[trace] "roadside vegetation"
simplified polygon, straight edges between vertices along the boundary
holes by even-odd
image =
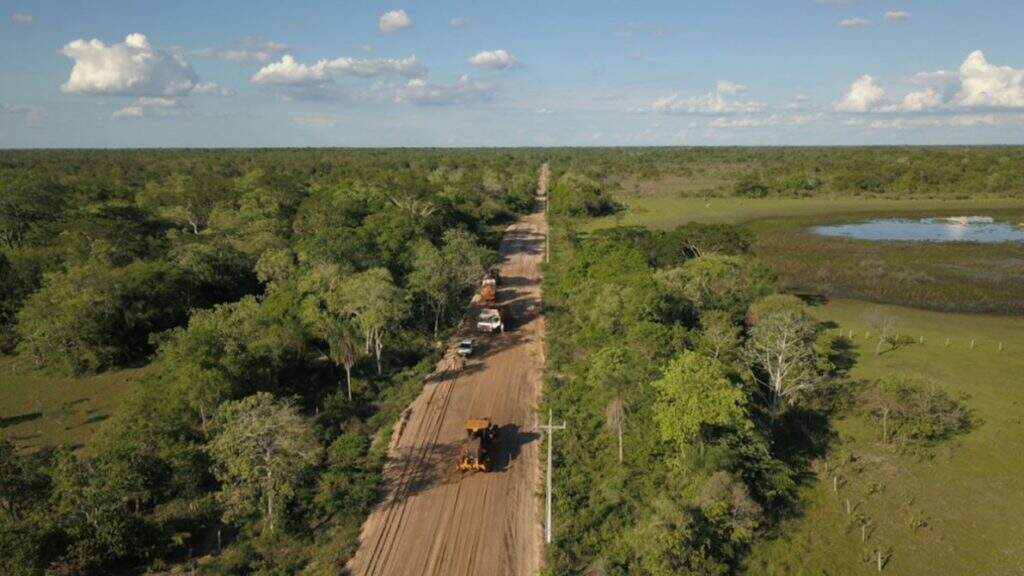
[[[614,228],[590,234],[579,232],[569,201],[556,194],[571,195],[577,177],[569,173],[558,180],[551,194],[552,257],[545,273],[544,296],[548,330],[548,379],[544,403],[570,425],[558,438],[555,484],[556,506],[555,544],[548,552],[547,573],[658,574],[725,574],[737,571],[750,546],[791,511],[812,459],[825,453],[832,435],[829,423],[840,368],[834,363],[843,351],[801,300],[777,293],[774,273],[749,252],[750,236],[733,225],[691,225],[665,233],[636,228]]]
[[[479,277],[494,260],[501,229],[533,204],[540,158],[531,152],[461,151],[284,151],[12,152],[0,158],[0,303],[4,386],[0,408],[0,573],[16,575],[145,572],[202,565],[204,574],[337,574],[353,550],[362,520],[376,498],[392,423],[418,391]],[[69,416],[83,397],[93,413]],[[67,421],[60,433],[45,432]]]

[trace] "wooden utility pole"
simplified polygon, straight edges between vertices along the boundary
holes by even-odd
[[[552,451],[553,432],[557,430],[562,430],[566,429],[565,421],[560,425],[553,425],[553,420],[552,411],[549,409],[549,420],[547,425],[539,425],[538,428],[548,433],[546,487],[546,510],[545,539],[546,543],[550,544],[552,540]]]

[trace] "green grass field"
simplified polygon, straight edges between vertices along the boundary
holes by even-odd
[[[33,369],[17,358],[0,356],[0,435],[12,441],[21,449],[32,450],[59,445],[83,447],[102,422],[108,418],[116,406],[129,390],[133,381],[149,371],[149,367],[111,371],[84,377],[72,377],[50,374]]]
[[[860,316],[870,306],[857,300],[837,300],[814,309],[821,319],[835,321],[844,334],[853,329],[859,355],[851,376],[866,379],[893,373],[921,374],[954,395],[964,393],[977,423],[971,432],[930,450],[930,456],[900,454],[879,442],[880,431],[856,415],[835,422],[839,440],[830,458],[832,467],[839,466],[840,489],[834,494],[831,476],[818,466],[819,480],[806,489],[803,515],[780,525],[777,538],[755,548],[747,565],[750,574],[853,574],[874,572],[873,550],[892,552],[885,573],[908,575],[959,574],[1019,575],[1024,564],[1024,355],[1024,319],[994,316],[949,314],[894,307],[888,308],[901,319],[901,333],[925,340],[875,357],[873,342],[864,341],[865,325]],[[858,515],[871,519],[867,542],[862,544]],[[852,517],[846,514],[847,497],[854,509]]]
[[[669,229],[689,221],[710,222],[744,222],[769,218],[867,213],[939,211],[966,211],[1024,210],[1024,200],[998,199],[963,200],[919,199],[837,198],[767,198],[763,199],[725,198],[699,198],[657,195],[642,196],[625,195],[615,198],[626,205],[626,210],[616,215],[594,220],[591,226],[596,229],[621,225],[641,225],[659,229]]]

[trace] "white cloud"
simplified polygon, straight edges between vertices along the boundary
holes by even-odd
[[[541,115],[550,115],[554,114],[553,110],[546,108],[540,108],[535,111],[536,114]]]
[[[847,29],[862,28],[868,26],[871,22],[867,20],[862,18],[848,18],[840,21],[839,26]]]
[[[932,87],[929,87],[924,90],[910,93],[905,95],[899,107],[901,110],[909,112],[917,112],[936,109],[943,106],[943,97],[941,93]]]
[[[1024,70],[990,64],[982,51],[978,50],[971,53],[962,64],[958,71],[960,90],[958,94],[958,102],[962,107],[1024,108]]]
[[[396,101],[436,105],[459,104],[486,101],[493,97],[493,86],[487,83],[474,81],[468,75],[464,75],[452,84],[432,83],[422,79],[412,79],[399,89],[396,95]]]
[[[758,116],[749,115],[733,117],[719,117],[710,122],[709,126],[715,128],[754,128],[778,126],[804,126],[824,118],[824,114],[820,113],[813,114],[803,114],[787,115],[773,114]]]
[[[907,21],[911,19],[911,13],[907,11],[899,10],[893,11],[887,11],[884,16],[885,20],[894,22],[903,21]]]
[[[313,64],[304,64],[297,61],[290,55],[284,55],[280,61],[266,65],[251,77],[251,82],[258,84],[291,85],[295,86],[324,84],[339,76],[373,77],[387,75],[397,75],[412,78],[422,76],[426,73],[426,69],[417,59],[415,55],[402,59],[361,59],[342,57],[331,60],[322,59]]]
[[[884,89],[879,86],[873,76],[865,75],[852,83],[847,93],[841,101],[835,104],[835,110],[841,112],[852,112],[863,113],[878,110],[886,101]]]
[[[28,13],[14,13],[11,17],[11,21],[17,26],[23,27],[27,27],[33,23],[34,19],[33,15]]]
[[[725,80],[719,80],[716,85],[717,92],[721,94],[733,95],[745,92],[748,88],[744,85]]]
[[[712,115],[747,114],[759,112],[765,108],[764,104],[760,102],[731,99],[724,97],[745,91],[747,87],[727,81],[719,81],[716,86],[716,91],[702,96],[694,97],[681,97],[677,94],[655,100],[650,107],[650,111],[669,114]],[[645,112],[647,109],[638,109],[637,112]]]
[[[884,129],[907,130],[944,127],[965,128],[980,126],[993,126],[999,124],[999,119],[993,114],[984,114],[982,115],[926,116],[896,117],[885,119],[878,119],[866,124],[870,129]],[[863,121],[856,125],[864,125]]]
[[[127,36],[124,42],[108,45],[97,39],[88,40],[80,39],[71,42],[64,46],[62,53],[75,62],[68,80],[61,87],[62,91],[69,93],[140,96],[177,95],[188,93],[197,85],[198,79],[190,65],[181,58],[150,46],[145,35],[134,33]]]
[[[127,106],[116,111],[112,114],[112,118],[116,119],[121,118],[136,118],[144,116],[145,110],[140,106]]]
[[[520,66],[518,60],[510,53],[503,49],[488,51],[482,51],[471,57],[468,61],[476,66],[497,69],[506,69]]]
[[[189,111],[180,98],[164,96],[157,97],[140,97],[132,104],[124,107],[113,112],[111,117],[115,119],[126,118],[137,118],[147,116],[152,113],[158,116],[178,116],[187,115]]]
[[[385,13],[380,16],[378,25],[381,31],[387,33],[404,29],[411,27],[413,23],[405,11],[401,10],[393,10]]]
[[[0,104],[0,116],[9,116],[23,119],[26,125],[31,126],[37,126],[45,116],[45,111],[42,107],[34,105],[22,105]]]
[[[235,92],[212,82],[207,82],[205,83],[200,83],[195,85],[191,91],[191,94],[221,96],[233,96]]]
[[[461,28],[467,25],[469,22],[468,18],[459,16],[450,18],[450,26],[453,28]]]

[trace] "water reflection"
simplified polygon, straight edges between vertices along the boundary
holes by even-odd
[[[870,240],[927,241],[935,242],[954,241],[963,241],[985,243],[1012,242],[1024,242],[1024,224],[1016,225],[1006,222],[996,222],[992,217],[978,216],[911,219],[894,218],[878,219],[855,223],[813,227],[812,231],[818,235],[845,237]]]

